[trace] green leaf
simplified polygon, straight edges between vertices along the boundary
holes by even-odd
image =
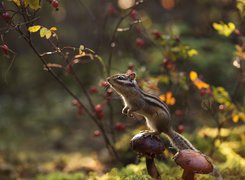
[[[51,31],[44,27],[42,29],[41,27],[40,33],[40,37],[43,37],[41,38],[46,37],[46,39],[49,39],[51,37],[52,33]]]
[[[41,38],[45,37],[46,34],[48,30],[47,28],[43,27],[42,29],[41,27],[40,33],[40,37],[43,37]]]
[[[36,25],[34,26],[30,26],[28,29],[29,32],[33,33],[39,31],[41,27],[40,25]]]
[[[47,30],[46,33],[45,37],[46,35],[46,39],[49,39],[51,37],[52,33],[50,30]]]

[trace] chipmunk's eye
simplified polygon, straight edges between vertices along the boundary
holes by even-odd
[[[118,76],[117,79],[120,80],[124,80],[125,78],[121,76]]]

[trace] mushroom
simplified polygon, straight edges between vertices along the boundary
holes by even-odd
[[[140,133],[135,135],[131,140],[131,145],[133,150],[143,155],[148,156],[153,156],[157,155],[162,154],[165,149],[164,143],[162,139],[160,139],[160,137],[156,135],[151,134],[148,132],[142,132]]]
[[[205,155],[193,150],[187,149],[183,150],[182,150],[175,155],[174,159],[176,163],[177,164],[183,168],[184,170],[182,177],[185,180],[194,180],[195,173],[202,174],[208,174],[212,172],[213,172],[213,166],[211,162],[209,161]]]
[[[131,139],[131,143],[132,149],[140,154],[140,155],[145,156],[146,160],[146,164],[147,170],[149,175],[155,179],[159,180],[161,179],[160,174],[157,169],[154,162],[154,158],[157,154],[158,155],[162,154],[165,149],[164,143],[163,141],[159,136],[151,134],[147,132],[144,132],[137,134]]]

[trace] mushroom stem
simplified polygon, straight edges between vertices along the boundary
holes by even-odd
[[[185,180],[194,180],[194,175],[196,174],[190,171],[184,170],[182,175],[182,179]]]
[[[161,180],[161,178],[160,174],[157,169],[154,162],[154,158],[152,157],[146,157],[146,163],[148,174],[152,177],[157,180]]]

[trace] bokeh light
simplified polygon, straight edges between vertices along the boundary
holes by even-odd
[[[172,10],[175,6],[176,3],[175,0],[161,0],[161,4],[164,9],[168,10]]]
[[[127,9],[131,7],[135,4],[135,0],[118,0],[118,6],[122,9]]]

